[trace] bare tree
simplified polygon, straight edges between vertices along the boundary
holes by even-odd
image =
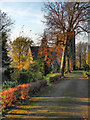
[[[1,57],[2,67],[8,67],[10,63],[10,57],[8,55],[8,48],[6,47],[8,47],[7,43],[9,35],[11,28],[11,26],[13,23],[9,16],[4,12],[3,13],[0,9],[0,46],[1,50],[2,54],[1,52],[2,56],[1,54],[2,58]]]
[[[76,63],[79,69],[83,68],[83,66],[86,62],[86,58],[87,50],[87,43],[81,42],[79,42],[76,46]]]
[[[3,13],[0,9],[0,32],[8,32],[12,29],[10,28],[13,23],[10,17],[4,12]]]
[[[88,26],[87,28],[88,20],[89,16],[88,15],[89,3],[75,2],[46,2],[48,3],[44,3],[44,7],[43,10],[45,13],[45,15],[44,16],[46,21],[44,21],[45,23],[48,27],[49,34],[52,34],[52,38],[54,35],[54,41],[56,36],[56,39],[58,35],[62,33],[65,36],[67,35],[67,39],[66,37],[63,38],[65,38],[64,40],[60,40],[60,42],[65,41],[66,41],[64,45],[63,56],[64,57],[63,60],[62,65],[63,63],[62,67],[63,66],[61,71],[63,75],[65,64],[65,58],[67,49],[68,51],[70,51],[72,63],[73,64],[72,66],[74,70],[75,68],[75,36],[80,33],[84,31],[87,32],[88,32]],[[69,55],[68,58],[69,60]],[[70,50],[68,50],[69,48]]]

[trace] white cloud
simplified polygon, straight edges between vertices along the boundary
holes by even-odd
[[[36,11],[38,10],[30,7],[29,7],[25,9],[21,8],[17,8],[15,9],[11,7],[3,8],[1,5],[2,10],[7,13],[9,13],[7,14],[15,18],[21,18],[19,17],[24,18],[29,18],[27,17],[31,18],[29,19],[36,18],[32,20],[36,21],[34,20],[38,21],[37,20],[42,20],[43,19],[43,15],[41,11]],[[40,22],[38,22],[38,23],[39,23]]]
[[[0,0],[2,2],[43,2],[45,0]]]
[[[38,5],[30,3],[29,3],[28,7],[27,4],[25,7],[24,3],[18,3],[20,4],[14,3],[16,4],[12,3],[8,4],[10,3],[3,5],[5,4],[2,4],[0,5],[1,9],[5,12],[9,14],[8,15],[12,18],[11,19],[15,20],[15,24],[13,29],[12,30],[11,37],[10,37],[12,41],[18,37],[21,30],[21,28],[24,24],[25,26],[24,30],[26,31],[25,34],[26,35],[29,33],[30,29],[34,32],[32,33],[37,33],[37,34],[41,33],[39,34],[43,33],[44,26],[42,22],[40,21],[43,20],[43,14],[40,9],[40,7],[38,8],[39,3]],[[33,40],[36,42],[38,40],[38,36],[37,38],[36,35],[33,34],[31,35]]]

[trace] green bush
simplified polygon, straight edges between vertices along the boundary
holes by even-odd
[[[36,76],[37,80],[39,80],[43,79],[42,74],[41,72],[38,72]]]
[[[30,66],[28,70],[27,69],[28,78],[29,76],[29,81],[32,82],[42,79],[42,73],[40,71],[39,67],[37,63],[32,63],[34,64],[30,64]]]
[[[33,78],[34,74],[33,73],[29,68],[26,72],[26,73],[28,77],[27,83],[28,82],[29,83],[33,81]]]
[[[89,65],[85,63],[83,66],[83,68],[85,71],[89,71]]]
[[[18,79],[20,78],[20,73],[19,69],[15,68],[14,69],[12,73],[11,71],[11,78],[13,81],[17,81],[18,83]]]
[[[10,69],[8,68],[4,71],[4,75],[8,78],[6,79],[11,79],[10,74]]]
[[[5,90],[11,87],[11,88],[17,86],[17,81],[4,81],[2,84],[2,90]]]
[[[90,71],[83,71],[84,75],[89,79],[90,79]]]
[[[50,83],[57,81],[59,81],[62,76],[61,74],[57,75],[56,75],[52,77],[50,77]]]
[[[30,65],[29,69],[25,70],[26,69],[22,69],[20,72],[20,70],[15,68],[11,74],[11,78],[13,81],[17,81],[18,84],[28,83],[38,81],[36,80],[41,80],[42,79],[42,75],[40,71],[39,70],[38,64],[35,62],[31,64]]]
[[[20,72],[19,79],[18,77],[18,82],[19,84],[28,83],[28,74],[27,76],[26,72]]]

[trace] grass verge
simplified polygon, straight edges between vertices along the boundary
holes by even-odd
[[[83,71],[83,72],[86,78],[87,76],[87,79],[90,79],[90,70],[88,71]]]
[[[45,76],[44,77],[45,80],[47,80],[47,83],[50,87],[52,85],[49,80],[50,80],[50,77],[54,77],[55,75],[59,75],[61,73],[52,73],[48,74]]]

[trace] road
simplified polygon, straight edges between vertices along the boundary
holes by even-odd
[[[64,79],[63,77],[61,81],[57,83],[52,85],[53,86],[46,89],[39,93],[41,94],[34,97],[33,97],[26,102],[21,105],[16,106],[16,108],[8,112],[8,113],[5,117],[6,119],[10,118],[8,119],[12,120],[12,118],[25,119],[30,118],[28,119],[34,120],[32,119],[38,118],[38,120],[40,120],[41,117],[43,119],[41,120],[47,119],[54,120],[52,119],[58,120],[56,119],[60,120],[60,118],[88,118],[88,81],[84,76],[82,72],[83,71],[76,71],[72,73],[64,76],[66,77]]]

